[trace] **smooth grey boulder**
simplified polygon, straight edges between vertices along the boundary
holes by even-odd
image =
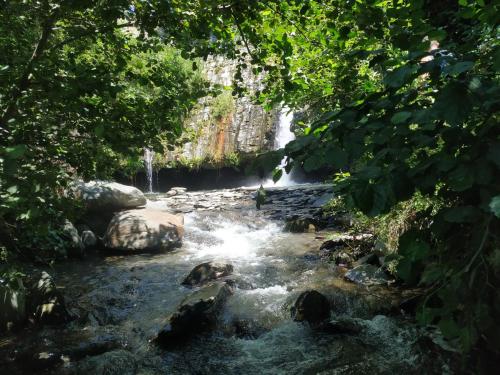
[[[208,329],[213,326],[217,318],[217,315],[232,292],[231,288],[226,283],[218,282],[206,286],[190,295],[181,303],[173,314],[168,318],[167,323],[160,331],[154,340],[158,344],[165,347],[169,347],[180,343],[191,336]]]
[[[389,278],[382,269],[374,265],[367,263],[358,266],[348,271],[344,276],[346,280],[356,283],[368,286],[375,285],[384,285],[389,282]]]
[[[71,373],[79,375],[86,375],[90,374],[95,375],[135,375],[137,371],[137,361],[134,355],[128,351],[120,349],[104,353],[100,355],[89,357],[78,362],[76,368]]]
[[[316,325],[330,318],[330,312],[331,308],[328,299],[322,294],[314,290],[308,290],[310,291],[305,291],[300,294],[291,310],[293,320],[302,322],[305,321],[312,325]]]
[[[127,251],[155,251],[168,250],[180,245],[184,232],[183,222],[184,222],[183,216],[171,214],[167,212],[153,209],[137,209],[116,213],[108,226],[104,239],[104,245],[109,249]]]
[[[75,185],[75,196],[83,200],[88,210],[93,211],[109,211],[114,212],[119,210],[135,208],[146,205],[147,200],[143,193],[138,189],[132,186],[125,185],[114,182],[92,181],[87,183],[79,181]]]
[[[209,281],[212,281],[217,279],[223,277],[230,275],[233,271],[233,266],[230,264],[210,262],[206,262],[199,265],[194,268],[184,280],[181,284],[189,286],[201,285]]]

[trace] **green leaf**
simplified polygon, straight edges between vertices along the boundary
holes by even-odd
[[[276,169],[275,170],[273,173],[272,179],[275,184],[282,176],[283,172],[284,171],[280,168]]]
[[[407,65],[388,73],[384,79],[384,83],[388,86],[394,88],[398,88],[402,86],[407,83],[409,83],[416,72],[418,68],[414,65],[410,66]]]
[[[8,158],[13,159],[17,159],[24,155],[27,150],[27,146],[24,144],[20,144],[12,147],[9,147],[5,148],[6,156]]]
[[[466,86],[460,83],[453,82],[441,90],[432,109],[437,112],[440,117],[452,125],[458,125],[463,123],[467,119],[472,107],[472,103],[471,98]]]
[[[391,122],[394,124],[400,124],[405,122],[412,116],[411,112],[405,111],[400,111],[402,112],[398,112],[391,117]]]
[[[452,76],[457,76],[464,72],[471,70],[474,66],[474,62],[468,61],[463,61],[465,62],[460,62],[452,65],[446,66],[443,70],[445,74],[448,74]]]
[[[348,162],[348,156],[346,152],[340,148],[335,146],[331,146],[326,150],[325,155],[325,163],[332,166],[336,169],[340,169],[346,167]]]
[[[13,185],[6,189],[8,193],[9,192],[10,194],[14,194],[17,193],[18,189],[19,188],[15,185]]]

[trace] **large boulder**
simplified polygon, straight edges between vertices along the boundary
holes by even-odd
[[[147,201],[143,193],[137,188],[113,182],[92,181],[87,183],[81,182],[77,183],[75,191],[76,196],[84,201],[87,209],[91,211],[109,211],[114,212],[119,210],[128,209],[144,206]]]
[[[182,302],[174,313],[168,318],[167,323],[160,331],[154,340],[158,344],[162,346],[169,347],[178,344],[190,336],[208,329],[215,323],[218,313],[232,292],[230,287],[225,283],[218,282],[213,284],[208,285],[190,295]]]
[[[163,211],[151,209],[137,209],[116,213],[108,226],[104,239],[104,243],[107,248],[115,250],[132,251],[154,251],[167,250],[180,245],[184,233],[183,222],[183,217],[179,215],[174,215]]]
[[[305,291],[299,295],[292,309],[292,318],[296,321],[306,321],[312,325],[316,325],[330,318],[330,304],[327,298],[322,294],[314,290],[309,291]]]
[[[206,262],[199,265],[194,268],[184,280],[182,283],[183,285],[192,286],[201,285],[209,281],[215,280],[222,277],[227,276],[231,274],[233,270],[233,266],[230,264],[210,262]]]

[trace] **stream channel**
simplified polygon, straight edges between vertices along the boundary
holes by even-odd
[[[394,294],[388,286],[368,287],[345,281],[335,264],[324,259],[319,251],[320,245],[336,231],[332,228],[312,233],[290,233],[284,231],[284,218],[294,212],[304,215],[318,212],[320,204],[317,197],[327,198],[328,188],[310,185],[278,188],[263,210],[256,210],[252,196],[256,189],[236,189],[205,192],[181,192],[175,196],[160,194],[149,195],[150,206],[184,213],[185,235],[182,246],[170,252],[156,254],[98,255],[82,260],[56,265],[53,273],[66,298],[68,308],[78,318],[62,327],[31,328],[4,340],[3,346],[14,350],[45,354],[49,360],[54,353],[62,354],[65,362],[48,370],[25,369],[17,361],[7,373],[108,374],[400,374],[446,373],[446,367],[422,346],[422,332],[402,315],[394,312]],[[233,264],[233,292],[220,313],[215,329],[192,337],[189,341],[171,349],[163,349],[150,342],[165,322],[166,318],[193,289],[181,285],[182,281],[195,266],[208,260]],[[301,291],[314,289],[326,295],[332,307],[332,319],[347,317],[363,329],[354,334],[333,334],[310,328],[306,323],[293,322],[290,310]]]

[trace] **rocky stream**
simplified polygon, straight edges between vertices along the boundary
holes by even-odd
[[[409,298],[382,269],[379,259],[349,252],[349,241],[357,240],[339,230],[341,218],[324,218],[321,207],[333,196],[329,185],[299,185],[267,189],[267,200],[260,211],[255,208],[255,188],[189,192],[182,188],[172,189],[166,194],[149,194],[146,209],[184,214],[184,235],[181,245],[168,251],[144,252],[101,251],[99,246],[82,260],[59,263],[50,271],[64,300],[70,320],[62,324],[31,325],[6,336],[0,342],[0,364],[3,374],[143,374],[438,374],[450,372],[449,361],[439,348],[439,337],[416,326],[400,306]]]

